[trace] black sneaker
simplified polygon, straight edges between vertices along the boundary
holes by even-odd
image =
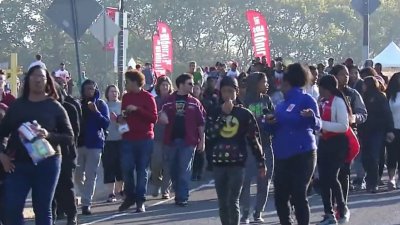
[[[126,198],[122,204],[120,206],[118,210],[120,211],[118,212],[122,212],[128,210],[131,206],[135,205],[135,201],[131,200],[127,198]]]
[[[253,216],[254,220],[254,223],[263,223],[265,222],[263,218],[262,217],[261,213],[259,212],[254,212]]]
[[[92,214],[91,210],[89,206],[83,206],[82,209],[82,215],[92,215]]]
[[[72,216],[74,217],[69,217],[67,220],[67,224],[65,225],[78,225],[77,216]]]
[[[112,203],[117,201],[117,199],[115,195],[116,194],[109,194],[108,198],[106,202],[108,203]]]
[[[323,216],[323,220],[322,221],[317,224],[319,225],[337,225],[338,223],[338,222],[335,217],[334,215],[328,214]]]
[[[373,187],[372,186],[369,190],[370,193],[375,194],[379,192],[379,187],[377,186]]]
[[[351,215],[349,208],[346,205],[343,211],[344,212],[339,212],[339,214],[338,223],[341,224],[348,223],[350,219]]]
[[[63,212],[57,212],[57,220],[62,220],[66,218],[66,214]]]
[[[183,207],[187,207],[188,206],[188,202],[187,201],[183,201],[181,202],[176,202],[175,204],[178,206]]]
[[[162,195],[162,199],[165,200],[166,200],[170,199],[170,195],[167,193],[166,193]]]
[[[249,211],[247,210],[243,210],[241,219],[240,220],[240,224],[250,224],[249,213]]]
[[[137,203],[137,208],[136,213],[142,213],[146,211],[144,203]]]

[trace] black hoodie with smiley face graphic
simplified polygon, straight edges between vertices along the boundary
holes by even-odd
[[[262,148],[260,142],[260,131],[256,120],[252,113],[247,109],[240,105],[235,105],[232,111],[229,115],[223,113],[220,106],[207,116],[207,122],[209,125],[206,130],[206,136],[208,143],[213,150],[213,164],[216,166],[244,166],[247,158],[247,146],[250,147],[257,161],[260,168],[265,167],[265,160]]]

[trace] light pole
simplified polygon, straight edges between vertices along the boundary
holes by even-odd
[[[124,61],[124,34],[124,28],[125,30],[124,21],[124,0],[120,0],[119,15],[119,21],[120,31],[118,35],[118,50],[117,54],[118,74],[118,86],[121,92],[121,94],[124,90],[124,81],[123,83],[124,77],[124,66],[125,68]]]
[[[363,61],[369,59],[369,47],[370,41],[369,37],[370,37],[369,29],[369,25],[370,9],[369,10],[370,1],[368,0],[364,0],[364,12],[362,16],[363,16],[363,40],[362,57]]]
[[[74,30],[74,40],[76,59],[77,63],[78,79],[78,89],[80,89],[80,87],[82,84],[82,75],[80,61],[79,47],[78,36],[78,21],[76,4],[76,0],[70,0],[72,17],[73,24]]]

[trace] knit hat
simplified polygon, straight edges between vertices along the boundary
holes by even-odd
[[[239,87],[238,82],[235,78],[228,76],[226,76],[221,80],[220,85],[221,90],[223,88],[221,87],[228,86],[232,87],[237,90],[238,90]]]

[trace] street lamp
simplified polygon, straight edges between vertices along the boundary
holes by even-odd
[[[119,21],[120,31],[118,35],[118,50],[117,54],[118,74],[118,86],[121,92],[122,93],[124,89],[124,81],[123,83],[124,77],[124,66],[125,68],[124,61],[124,28],[125,30],[124,21],[124,0],[120,0],[119,15]]]

